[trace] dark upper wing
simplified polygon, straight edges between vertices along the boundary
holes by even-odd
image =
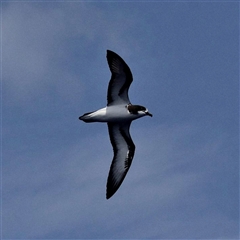
[[[109,50],[107,50],[107,59],[110,70],[112,74],[111,78],[109,83],[107,96],[108,106],[114,104],[129,104],[130,102],[128,96],[128,90],[133,80],[132,74],[129,67],[121,57],[115,53]]]
[[[125,125],[118,123],[108,123],[108,127],[110,139],[111,142],[113,147],[114,155],[110,169],[108,178],[107,183],[107,191],[106,196],[108,200],[118,189],[122,183],[131,165],[135,150],[135,146],[133,142],[129,133],[129,130],[131,122],[127,123],[123,124]]]

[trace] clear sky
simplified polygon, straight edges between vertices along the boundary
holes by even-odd
[[[239,5],[238,1],[193,2],[185,1],[99,2],[75,1],[49,2],[45,1],[37,2],[2,2],[2,125],[3,140],[2,163],[2,207],[3,239],[80,239],[84,238],[119,239],[143,238],[170,239],[239,239],[239,158],[238,120],[239,96]],[[132,103],[146,106],[154,118],[142,118],[132,123],[131,134],[136,146],[136,153],[130,170],[118,192],[108,201],[105,197],[106,181],[113,154],[106,125],[102,123],[86,124],[77,118],[84,113],[106,106],[106,95],[110,74],[106,58],[107,48],[118,53],[130,67],[134,78],[129,94]]]

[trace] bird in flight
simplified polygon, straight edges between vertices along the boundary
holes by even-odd
[[[132,74],[130,69],[123,59],[117,54],[107,49],[107,60],[112,75],[108,86],[107,97],[107,106],[96,111],[86,113],[78,118],[86,123],[97,122],[107,122],[110,140],[112,145],[114,154],[109,173],[107,182],[106,197],[108,199],[114,195],[122,183],[130,167],[134,156],[135,146],[130,135],[129,131],[131,123],[134,120],[146,116],[152,116],[148,109],[140,105],[132,105],[129,100],[128,93],[129,88],[133,80]]]

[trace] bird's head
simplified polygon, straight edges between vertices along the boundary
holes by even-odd
[[[134,105],[131,104],[127,105],[127,108],[130,113],[134,114],[138,114],[142,116],[143,116],[147,115],[151,117],[153,116],[148,110],[148,109],[143,106],[139,105]]]

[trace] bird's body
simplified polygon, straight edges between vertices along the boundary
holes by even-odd
[[[81,120],[88,123],[91,122],[126,122],[134,120],[141,117],[145,115],[145,113],[141,114],[132,114],[128,109],[128,105],[120,104],[122,105],[112,106],[108,106],[104,108],[99,109],[99,110],[84,114],[85,115],[81,116]]]
[[[109,198],[117,191],[125,177],[131,165],[135,150],[135,146],[130,135],[129,130],[131,122],[136,119],[147,115],[152,116],[145,107],[138,105],[132,105],[129,100],[128,95],[128,90],[132,81],[132,74],[129,68],[122,58],[114,52],[107,50],[107,59],[112,75],[108,88],[108,93],[107,98],[108,102],[107,106],[96,111],[86,113],[78,118],[86,123],[97,122],[107,122],[109,133],[111,143],[113,147],[114,155],[110,169],[107,184],[107,199]]]

